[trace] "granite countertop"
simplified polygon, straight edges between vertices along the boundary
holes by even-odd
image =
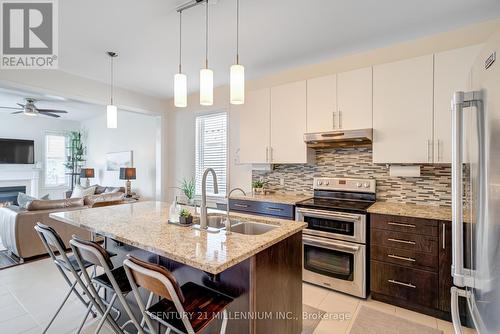
[[[226,235],[224,231],[217,233],[196,230],[190,227],[182,227],[167,223],[169,212],[170,203],[149,201],[128,204],[72,211],[49,214],[51,218],[92,231],[130,245],[140,248],[213,274],[217,274],[247,259],[263,250],[300,231],[306,227],[305,223],[274,218],[260,217],[244,214],[231,213],[230,217],[234,219],[260,222],[280,226],[262,235],[246,235],[234,233]],[[214,214],[226,214],[216,210],[209,210]]]
[[[263,202],[277,203],[282,204],[295,205],[297,202],[308,199],[312,197],[312,195],[308,196],[304,195],[295,195],[280,193],[269,193],[271,194],[261,195],[250,194],[244,195],[231,195],[231,199],[256,201]]]
[[[452,214],[451,207],[447,206],[441,206],[421,205],[401,203],[386,202],[382,202],[378,201],[368,208],[369,213],[383,214],[410,217],[448,221],[452,221]]]

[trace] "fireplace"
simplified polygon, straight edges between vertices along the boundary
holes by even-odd
[[[17,201],[18,193],[26,193],[26,187],[24,186],[11,186],[7,187],[0,187],[0,207],[10,205],[18,205]]]

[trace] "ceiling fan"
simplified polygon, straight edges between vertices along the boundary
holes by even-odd
[[[35,106],[37,100],[33,98],[25,98],[26,103],[24,105],[17,102],[18,107],[4,107],[0,106],[0,109],[5,109],[18,110],[11,114],[20,114],[22,113],[29,116],[34,116],[43,115],[58,118],[61,116],[57,114],[65,114],[68,112],[63,110],[47,109],[40,109]]]

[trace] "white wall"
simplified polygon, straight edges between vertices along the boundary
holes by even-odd
[[[118,172],[109,172],[105,171],[105,165],[106,153],[132,150],[134,167],[137,169],[137,179],[132,181],[132,191],[137,192],[144,200],[151,200],[156,198],[156,156],[158,132],[160,121],[159,117],[152,116],[122,111],[119,111],[118,122],[118,129],[106,129],[106,117],[105,113],[97,117],[82,122],[82,128],[86,135],[87,155],[87,167],[95,168],[96,178],[90,182],[108,186],[124,186],[125,180],[119,180],[119,176]]]
[[[21,114],[17,115],[13,115],[3,112],[0,115],[0,138],[26,139],[35,141],[35,163],[40,163],[38,167],[43,168],[43,162],[45,142],[44,138],[46,131],[54,131],[58,132],[78,130],[80,127],[80,122],[74,121],[55,119],[41,116],[35,117],[26,116]],[[40,184],[39,195],[43,196],[48,193],[52,199],[63,198],[64,192],[68,189],[64,188],[48,188],[44,187],[43,169],[40,174]],[[34,169],[36,165],[0,165],[0,172],[7,169],[11,170],[28,169]]]

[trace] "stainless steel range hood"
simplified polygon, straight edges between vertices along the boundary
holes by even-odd
[[[340,130],[328,132],[310,133],[306,133],[304,136],[304,140],[308,147],[315,148],[324,148],[347,147],[370,146],[372,145],[373,129],[361,129],[357,130]]]

